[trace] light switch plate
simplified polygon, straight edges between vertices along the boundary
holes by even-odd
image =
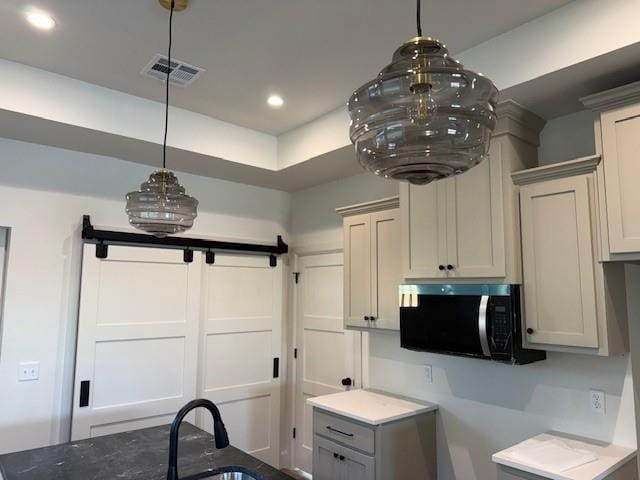
[[[24,362],[19,364],[18,375],[18,381],[29,381],[38,380],[39,376],[39,372],[40,362]]]
[[[432,366],[428,364],[424,366],[425,378],[425,379],[428,384],[429,384],[433,383],[432,368]]]
[[[606,400],[606,395],[604,391],[597,390],[591,389],[589,392],[589,397],[590,407],[593,412],[604,415],[605,414]]]

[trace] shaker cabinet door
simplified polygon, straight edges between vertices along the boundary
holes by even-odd
[[[344,230],[345,308],[345,325],[359,327],[369,327],[369,318],[371,314],[371,221],[369,213],[345,218],[344,223]]]
[[[445,181],[438,181],[427,185],[421,186],[406,184],[401,184],[400,191],[402,222],[402,241],[404,278],[415,279],[446,278],[447,245],[446,226],[446,192]]]
[[[337,447],[334,443],[316,435],[313,437],[313,470],[312,474],[314,480],[337,480],[341,479],[341,471],[339,463],[339,457],[337,451]]]
[[[371,315],[373,319],[370,323],[375,328],[399,330],[399,314],[398,287],[402,280],[400,261],[401,256],[400,247],[399,208],[377,212],[371,214],[371,260],[372,264],[371,293],[372,304]]]
[[[598,348],[598,336],[595,291],[593,242],[588,175],[557,179],[523,186],[520,191],[525,315],[527,329],[525,334],[529,343]]]
[[[373,457],[359,453],[350,449],[343,448],[340,452],[338,467],[340,471],[340,475],[336,478],[339,480],[375,480],[375,459]]]
[[[447,212],[447,275],[452,278],[497,278],[506,276],[502,175],[501,142],[495,141],[491,143],[490,158],[462,174],[446,180],[447,194],[446,208]]]
[[[601,118],[603,157],[605,176],[607,211],[610,249],[611,253],[635,253],[640,252],[640,188],[638,188],[638,178],[640,178],[640,105],[635,105],[603,113]]]

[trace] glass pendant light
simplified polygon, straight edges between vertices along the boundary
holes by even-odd
[[[162,5],[170,9],[169,30],[168,64],[166,80],[165,113],[165,123],[163,147],[163,167],[151,174],[148,180],[142,184],[140,190],[128,193],[126,197],[126,206],[125,210],[129,218],[129,223],[136,228],[160,237],[164,237],[168,235],[183,232],[191,228],[197,215],[198,201],[185,193],[185,189],[179,184],[176,176],[170,171],[166,169],[166,160],[169,100],[169,79],[171,72],[171,56],[173,12],[176,7],[176,0],[159,0]],[[179,9],[186,7],[186,1],[180,1]]]
[[[417,36],[398,48],[393,56],[392,63],[383,69],[376,78],[355,91],[347,103],[351,120],[350,137],[355,146],[359,162],[367,170],[384,177],[421,184],[462,173],[482,161],[488,154],[491,135],[496,123],[495,107],[498,99],[498,90],[492,82],[484,76],[465,69],[461,63],[449,57],[447,48],[437,40],[422,36],[420,14],[420,0],[417,0]]]

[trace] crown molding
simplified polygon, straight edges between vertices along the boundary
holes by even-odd
[[[493,137],[504,135],[512,135],[534,146],[539,146],[539,135],[546,123],[545,120],[527,109],[515,101],[510,99],[499,103],[496,108],[497,122],[496,127],[493,133]]]
[[[344,217],[360,214],[369,213],[396,208],[399,208],[399,196],[394,196],[373,201],[337,208],[334,210],[339,214]]]
[[[511,176],[515,185],[525,185],[550,180],[575,176],[594,172],[601,160],[600,155],[595,155],[576,159],[535,168],[514,172]]]
[[[627,105],[640,102],[640,81],[625,85],[591,95],[580,98],[580,100],[585,107],[596,112],[601,112]]]

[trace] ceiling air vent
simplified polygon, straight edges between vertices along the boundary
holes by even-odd
[[[172,58],[171,65],[169,68],[167,56],[160,54],[156,54],[150,62],[145,67],[140,74],[160,80],[164,82],[166,79],[167,71],[170,70],[169,80],[170,84],[183,87],[187,87],[193,83],[206,70]]]

